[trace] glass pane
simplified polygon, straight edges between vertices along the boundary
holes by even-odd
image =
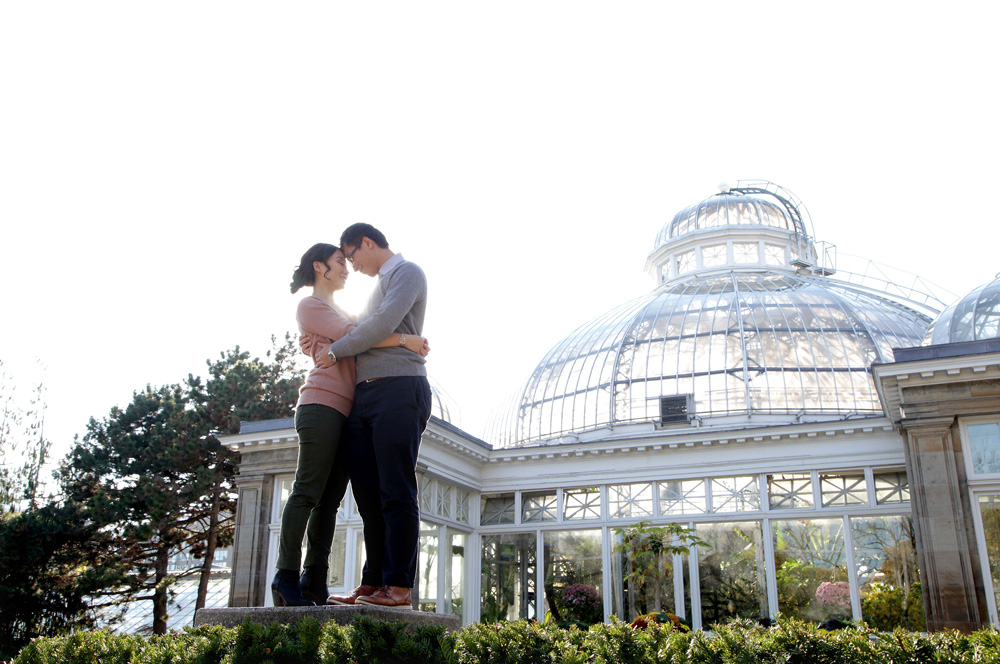
[[[857,580],[861,596],[862,619],[875,629],[886,631],[899,627],[915,631],[926,631],[923,600],[911,517],[905,514],[879,517],[854,517],[850,520],[853,540]]]
[[[445,586],[447,594],[445,612],[454,615],[461,617],[463,609],[464,589],[464,576],[465,554],[468,536],[464,533],[451,533],[451,545],[449,553],[449,558],[446,568],[447,577]]]
[[[574,622],[589,624],[600,623],[604,620],[602,584],[602,538],[600,530],[546,532],[543,536],[545,561],[545,588],[546,617],[550,614],[557,623]]]
[[[782,615],[810,621],[849,620],[852,616],[851,602],[842,518],[777,521],[772,522],[778,601],[778,610]]]
[[[420,528],[418,570],[418,591],[419,603],[418,607],[420,611],[435,612],[437,605],[438,581],[438,561],[439,529],[437,525],[421,521]]]
[[[440,516],[447,518],[452,518],[452,499],[453,487],[441,482],[437,482],[437,506],[436,513]]]
[[[346,531],[343,529],[336,529],[330,555],[327,582],[329,586],[337,587],[341,587],[345,585],[346,543]]]
[[[600,490],[598,487],[564,490],[564,519],[570,520],[601,519],[601,503]]]
[[[756,476],[743,476],[739,477],[713,478],[711,481],[712,501],[712,512],[729,512],[756,511],[760,510],[760,498]]]
[[[660,507],[660,514],[681,514],[706,513],[705,480],[684,480],[682,481],[662,481],[658,483]]]
[[[765,257],[767,265],[776,265],[780,266],[785,264],[785,251],[783,246],[777,245],[765,244]]]
[[[514,534],[483,535],[481,567],[482,576],[481,613],[480,621],[485,623],[512,620],[535,618],[536,534],[532,533]]]
[[[646,544],[648,539],[632,531],[631,544],[624,552],[614,554],[613,575],[616,587],[616,591],[613,597],[614,610],[618,617],[631,621],[640,615],[657,612],[676,613],[676,584],[678,580],[674,575],[684,569],[675,570],[676,557],[670,553],[665,554]],[[623,532],[614,532],[614,547],[620,546],[624,542]]]
[[[677,256],[677,270],[679,274],[691,271],[695,268],[695,258],[694,251],[687,251]]]
[[[868,496],[866,480],[863,471],[854,473],[820,474],[820,480],[822,503],[823,507],[862,505],[868,505]]]
[[[456,489],[456,513],[455,517],[457,521],[464,523],[469,523],[470,509],[469,510],[470,500],[470,493],[467,491]]]
[[[481,525],[504,524],[510,524],[514,523],[514,496],[510,495],[488,496],[484,495],[481,502],[482,506]]]
[[[363,572],[363,568],[366,563],[363,532],[358,531],[356,540],[355,561],[357,561],[355,568],[355,576],[353,584],[349,587],[353,588],[361,585],[361,580]]]
[[[876,494],[876,501],[878,505],[888,504],[907,503],[910,499],[908,480],[905,471],[882,471],[876,470],[873,474]]]
[[[433,505],[434,493],[433,489],[434,479],[421,474],[420,479],[420,511],[424,514],[431,514],[433,511]]]
[[[697,525],[697,535],[712,548],[698,547],[699,571],[703,625],[708,628],[717,623],[724,623],[736,618],[749,618],[756,619],[769,616],[766,588],[766,567],[764,557],[763,534],[760,522],[722,523],[701,524]]]
[[[758,251],[758,243],[734,243],[733,246],[734,261],[737,263],[755,263],[759,262]]]
[[[609,498],[609,510],[611,518],[637,518],[653,515],[653,496],[651,483],[642,483],[640,484],[614,485],[608,486]]]
[[[286,503],[291,493],[294,481],[294,477],[290,477],[280,480],[278,488],[279,502],[277,512],[273,517],[275,521],[280,522],[281,517]]]
[[[1000,473],[1000,423],[988,423],[984,424],[969,424],[968,429],[973,466],[975,474],[991,474]]]
[[[986,544],[986,556],[996,605],[1000,607],[1000,494],[992,494],[979,496],[979,503],[983,525],[984,537]]]
[[[549,521],[557,519],[557,499],[555,490],[550,492],[526,493],[522,493],[522,522]]]
[[[782,474],[780,475],[768,475],[767,480],[770,509],[778,509],[812,508],[813,504],[812,482],[810,474]]]
[[[702,258],[703,266],[708,267],[722,265],[727,262],[727,246],[723,244],[702,247]]]

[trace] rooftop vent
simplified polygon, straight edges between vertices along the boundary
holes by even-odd
[[[687,394],[685,395],[678,395],[661,397],[660,402],[660,424],[685,423],[689,421],[693,412],[693,395]]]

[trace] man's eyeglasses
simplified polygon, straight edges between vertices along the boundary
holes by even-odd
[[[346,257],[347,261],[353,264],[354,262],[354,255],[363,245],[363,239]]]

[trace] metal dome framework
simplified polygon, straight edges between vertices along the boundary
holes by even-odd
[[[661,397],[692,394],[695,417],[706,418],[759,414],[824,415],[879,414],[882,410],[869,370],[873,361],[892,361],[892,348],[918,345],[929,319],[916,311],[853,286],[828,279],[788,274],[743,274],[732,272],[662,286],[650,295],[624,304],[574,331],[543,358],[524,387],[519,401],[493,439],[502,446],[514,446],[611,425],[660,421]]]

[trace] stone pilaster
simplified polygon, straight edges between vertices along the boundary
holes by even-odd
[[[233,572],[231,585],[229,607],[251,607],[264,605],[264,593],[268,585],[267,573],[268,521],[273,491],[273,477],[257,476],[238,480],[238,497],[234,541]]]
[[[968,501],[963,498],[964,476],[960,437],[955,429],[953,416],[903,421],[908,476],[911,488],[911,499],[928,629],[932,631],[949,628],[967,632],[979,629],[989,620],[979,601],[973,551],[975,544],[974,534],[969,528]]]

